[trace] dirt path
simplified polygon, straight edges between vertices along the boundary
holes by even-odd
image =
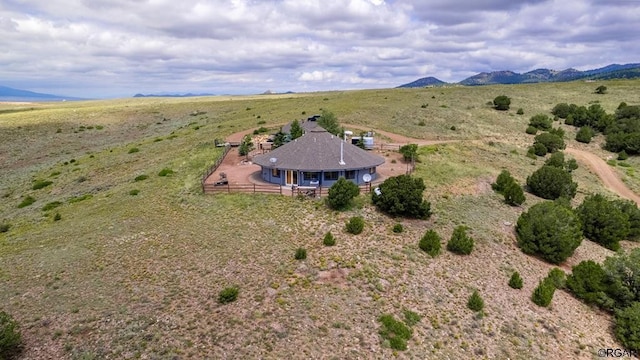
[[[607,163],[595,154],[585,151],[568,147],[565,149],[566,153],[573,155],[578,161],[586,164],[589,168],[592,171],[599,177],[607,188],[613,191],[622,197],[633,201],[640,205],[640,197],[628,188],[614,172]]]

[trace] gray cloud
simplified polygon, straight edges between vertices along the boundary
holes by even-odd
[[[129,96],[138,92],[177,92],[254,93],[270,89],[276,91],[314,91],[318,90],[391,87],[425,76],[435,76],[446,81],[457,81],[481,71],[507,70],[524,71],[545,67],[559,70],[569,67],[587,69],[614,63],[638,62],[640,49],[636,34],[640,33],[640,8],[638,1],[562,0],[480,0],[471,2],[443,0],[264,0],[152,0],[5,0],[0,5],[0,33],[4,51],[0,53],[0,77],[4,85],[69,95],[102,97]]]

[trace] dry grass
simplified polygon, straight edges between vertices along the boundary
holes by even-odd
[[[592,358],[599,347],[618,347],[609,330],[609,316],[590,309],[564,292],[557,292],[550,309],[537,308],[529,299],[532,289],[552,266],[522,254],[514,244],[513,225],[523,208],[506,206],[489,186],[504,167],[520,182],[544,161],[524,157],[532,138],[523,132],[529,117],[560,102],[583,104],[598,100],[610,112],[622,101],[632,102],[640,92],[639,81],[605,82],[610,93],[602,97],[591,93],[598,84],[584,83],[409,90],[401,89],[251,97],[176,99],[135,99],[75,103],[0,105],[0,197],[0,221],[12,224],[9,232],[0,234],[0,307],[20,320],[26,343],[25,358],[389,358],[394,352],[380,344],[378,317],[385,312],[400,318],[406,309],[422,316],[402,357],[543,359],[552,356]],[[321,202],[269,195],[200,195],[200,174],[219,154],[212,141],[265,122],[265,127],[318,113],[322,107],[333,111],[342,121],[429,139],[472,139],[464,142],[423,148],[416,175],[424,178],[435,215],[427,221],[393,219],[377,213],[366,198],[346,213],[330,211]],[[433,259],[419,250],[416,242],[429,227],[437,230],[446,241],[458,224],[468,225],[477,247],[471,255],[462,257],[446,252]],[[610,252],[586,241],[568,262],[565,269],[583,259],[601,260]],[[575,172],[580,191],[576,204],[587,192],[604,191],[597,178],[582,167]],[[481,319],[465,307],[472,290],[478,289],[486,304],[486,316]],[[499,114],[484,104],[502,94],[512,97],[512,111]],[[363,234],[349,235],[343,225],[351,216],[361,216],[367,221]],[[217,304],[218,292],[228,286],[239,286],[238,301],[224,305]],[[511,271],[518,270],[525,281],[523,290],[512,290],[507,284]],[[336,237],[336,246],[326,248],[321,241],[328,230]],[[19,210],[16,206],[25,195],[33,196],[37,203]],[[43,189],[31,190],[34,179],[52,180],[53,184]],[[299,262],[292,258],[297,247],[307,248],[308,258]],[[42,206],[55,201],[63,203],[53,211],[42,211]],[[406,231],[395,235],[390,228],[400,220]],[[156,176],[163,167],[176,171],[171,177]],[[609,155],[592,144],[584,146],[604,157]],[[540,200],[528,194],[525,207]],[[639,165],[636,158],[628,160],[634,170]],[[54,212],[60,212],[62,220],[53,222]],[[524,116],[514,115],[517,108],[524,108]],[[141,190],[137,196],[128,195],[133,188]],[[84,201],[68,201],[89,194]],[[142,173],[149,178],[134,181]]]

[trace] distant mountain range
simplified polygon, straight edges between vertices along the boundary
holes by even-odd
[[[598,69],[584,71],[580,71],[572,68],[560,71],[545,69],[538,69],[521,74],[510,71],[483,72],[452,84],[474,86],[479,85],[502,84],[517,84],[547,82],[563,82],[577,80],[601,80],[631,78],[640,78],[640,63],[622,65],[616,64],[609,65]],[[397,87],[399,88],[410,88],[430,86],[436,86],[448,84],[434,77],[426,77]]]
[[[73,97],[69,97],[58,95],[40,93],[24,90],[18,89],[2,86],[0,86],[0,101],[22,102],[23,101],[29,102],[48,101],[80,100],[82,99]]]

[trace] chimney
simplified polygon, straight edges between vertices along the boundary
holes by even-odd
[[[344,145],[344,141],[340,141],[340,159],[339,164],[341,165],[345,165],[344,158],[343,160]]]

